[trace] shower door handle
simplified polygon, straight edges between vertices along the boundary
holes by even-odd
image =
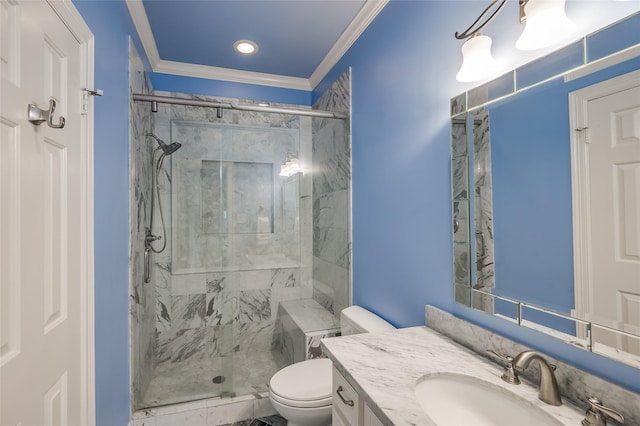
[[[150,251],[151,251],[149,247],[146,247],[144,251],[144,283],[149,283],[151,279],[150,272]]]

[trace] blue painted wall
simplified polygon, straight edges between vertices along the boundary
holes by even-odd
[[[353,149],[353,301],[380,314],[398,326],[418,325],[424,322],[424,305],[428,303],[535,348],[636,391],[640,391],[640,371],[561,343],[556,340],[454,303],[452,284],[452,232],[451,228],[449,99],[469,87],[456,82],[455,75],[461,63],[460,42],[453,37],[454,31],[461,31],[476,18],[482,9],[477,2],[413,1],[396,1],[392,0],[314,91],[315,100],[346,67],[352,66],[353,88],[352,141]],[[517,18],[516,2],[508,2],[501,14],[483,32],[493,37],[493,54],[506,71],[546,52],[522,53],[512,47],[521,31]],[[593,23],[593,16],[609,13],[621,2],[582,3],[566,6],[577,21]]]
[[[129,98],[128,65],[129,34],[136,34],[124,1],[75,1],[74,4],[95,35],[95,87],[104,90],[104,96],[95,98],[94,180],[95,236],[95,322],[96,414],[98,426],[125,426],[129,420],[130,404],[128,297],[129,209]],[[138,42],[138,50],[143,51]]]
[[[572,206],[570,159],[569,93],[579,89],[635,70],[640,69],[640,57],[565,84],[561,78],[525,91],[505,101],[500,101],[487,107],[490,117],[494,220],[496,293],[508,297],[523,300],[567,314],[574,308]],[[568,332],[574,332],[573,324],[547,315],[537,314],[526,318],[537,317],[537,322]]]
[[[495,239],[496,285],[499,294],[547,307],[569,314],[573,304],[573,253],[570,154],[568,123],[568,98],[560,78],[547,90],[532,89],[519,94],[517,102],[502,102],[488,107],[490,120]],[[533,116],[530,111],[541,111]]]
[[[477,1],[425,1],[392,1],[313,92],[268,88],[155,74],[152,79],[155,89],[309,105],[350,65],[353,70],[353,196],[354,302],[381,314],[400,327],[421,324],[424,320],[424,305],[428,303],[518,340],[631,388],[640,391],[638,371],[560,343],[548,338],[454,303],[452,291],[452,257],[448,106],[450,98],[468,88],[454,80],[461,58],[459,51],[461,45],[452,35],[476,18],[481,9]],[[105,90],[105,95],[95,100],[95,196],[96,386],[98,426],[121,426],[127,423],[129,416],[128,283],[128,184],[129,180],[128,83],[128,36],[133,35],[140,54],[144,55],[124,1],[74,0],[75,5],[95,35],[95,87]],[[514,2],[507,2],[505,9],[486,31],[494,40],[494,56],[506,58],[505,70],[538,54],[514,53],[512,45],[520,31]],[[576,15],[587,20],[599,1],[574,8]],[[629,7],[623,2],[608,2],[607,9]]]

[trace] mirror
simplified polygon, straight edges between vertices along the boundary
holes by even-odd
[[[640,12],[451,100],[452,181],[455,301],[551,334],[573,344],[640,368],[640,35],[635,34],[640,26]]]

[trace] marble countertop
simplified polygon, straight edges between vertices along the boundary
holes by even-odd
[[[521,397],[555,417],[561,424],[574,426],[579,425],[584,416],[584,411],[563,400],[563,405],[559,407],[549,405],[539,400],[537,388],[525,382],[518,386],[508,384],[501,379],[502,369],[499,364],[491,362],[457,343],[429,328],[423,326],[400,329],[381,333],[362,334],[323,339],[322,348],[338,370],[343,374],[382,422],[386,425],[402,426],[407,425],[436,425],[423,410],[414,394],[415,384],[426,375],[449,373],[457,373],[475,377],[489,382]]]

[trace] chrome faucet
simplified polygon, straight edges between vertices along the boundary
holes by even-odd
[[[562,403],[559,388],[555,375],[554,376],[555,365],[551,365],[537,352],[528,350],[521,353],[513,359],[513,366],[516,371],[523,372],[529,365],[533,359],[537,359],[539,363],[540,369],[539,399],[551,405],[558,406],[562,405]]]

